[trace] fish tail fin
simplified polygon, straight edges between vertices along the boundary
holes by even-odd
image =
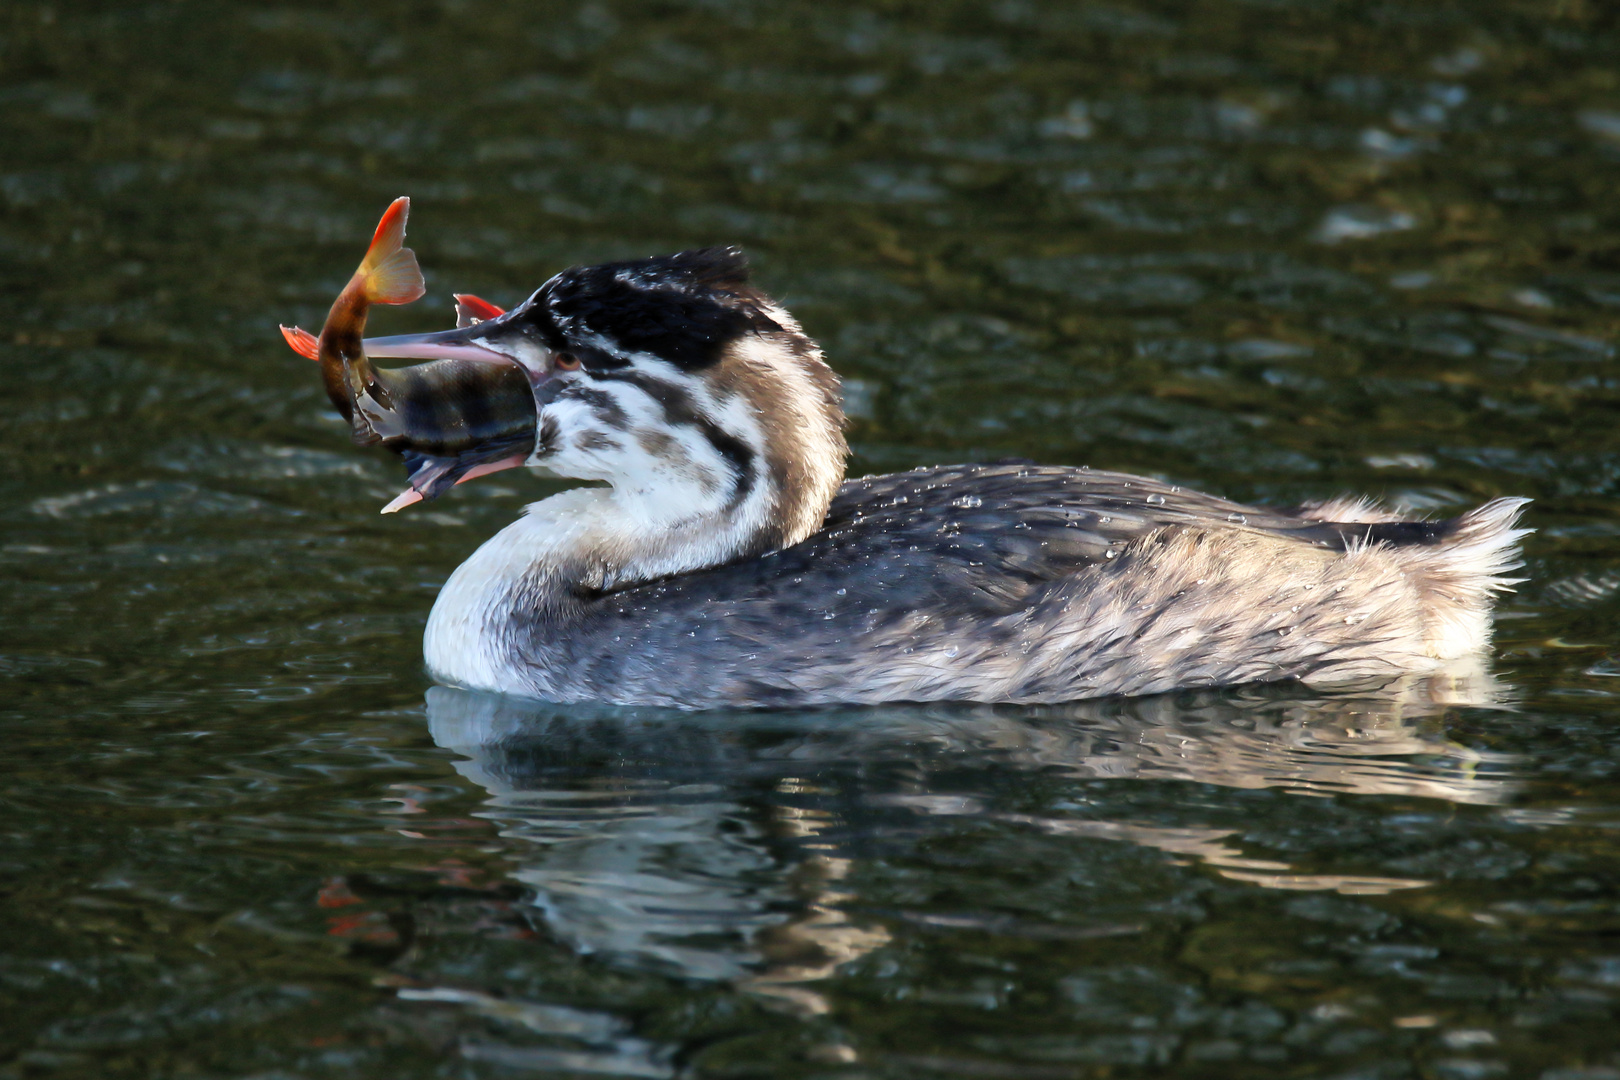
[[[318,339],[313,335],[296,326],[292,327],[282,325],[280,329],[285,341],[296,353],[312,360],[318,360],[319,355]]]
[[[357,272],[364,280],[365,297],[370,303],[389,304],[406,304],[420,298],[425,291],[424,281],[413,250],[402,246],[409,207],[409,199],[401,196],[391,204],[379,222],[372,242]]]

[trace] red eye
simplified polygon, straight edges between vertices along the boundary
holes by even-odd
[[[555,355],[553,362],[554,369],[560,371],[574,371],[579,369],[581,365],[579,359],[571,354],[565,353],[560,353]]]

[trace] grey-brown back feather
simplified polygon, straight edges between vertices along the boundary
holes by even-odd
[[[1455,600],[1459,617],[1482,618],[1502,570],[1513,563],[1517,504],[1469,532],[1468,567],[1447,562],[1455,523],[1324,522],[1299,514],[1251,507],[1139,477],[1054,466],[957,466],[847,481],[819,531],[798,545],[760,557],[601,594],[581,594],[553,613],[516,612],[501,632],[533,677],[529,690],[541,697],[694,707],[943,698],[1050,701],[1282,678],[1347,678],[1419,668],[1437,641],[1423,611],[1427,588]]]

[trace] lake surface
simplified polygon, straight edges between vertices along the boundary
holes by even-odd
[[[1620,515],[1620,21],[1597,0],[1405,2],[774,2],[305,4],[29,3],[0,12],[0,762],[0,1078],[748,1077],[895,1078],[1285,1077],[1591,1080],[1620,1077]],[[376,512],[404,483],[397,461],[351,447],[310,366],[280,343],[277,322],[317,326],[390,198],[408,193],[429,297],[372,320],[382,334],[449,326],[452,290],[513,304],[564,265],[735,241],[845,375],[856,473],[1010,456],[1148,473],[1236,498],[1282,504],[1358,491],[1440,515],[1504,494],[1533,496],[1525,583],[1501,604],[1494,672],[1336,696],[1278,687],[1036,709],[964,705],[700,715],[546,707],[430,687],[419,639],[436,588],[473,547],[555,485],[507,472],[391,518]]]

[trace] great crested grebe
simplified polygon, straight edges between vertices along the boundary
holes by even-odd
[[[426,663],[435,679],[458,686],[546,699],[698,708],[928,700],[1045,702],[1276,680],[1340,682],[1430,670],[1487,647],[1493,594],[1512,584],[1523,499],[1500,498],[1448,522],[1409,521],[1354,500],[1292,510],[1259,509],[1141,477],[1079,468],[1008,464],[947,466],[847,481],[839,380],[794,318],[752,285],[738,249],[716,248],[562,271],[512,311],[450,331],[365,340],[368,355],[498,363],[502,376],[426,403],[374,402],[356,390],[355,412],[399,415],[390,444],[441,481],[517,463],[609,486],[574,489],[534,504],[454,571],[434,604],[425,635]],[[511,456],[511,437],[487,453],[465,436],[450,459],[411,449],[412,409],[441,429],[476,432],[513,392],[534,399],[533,449]]]

